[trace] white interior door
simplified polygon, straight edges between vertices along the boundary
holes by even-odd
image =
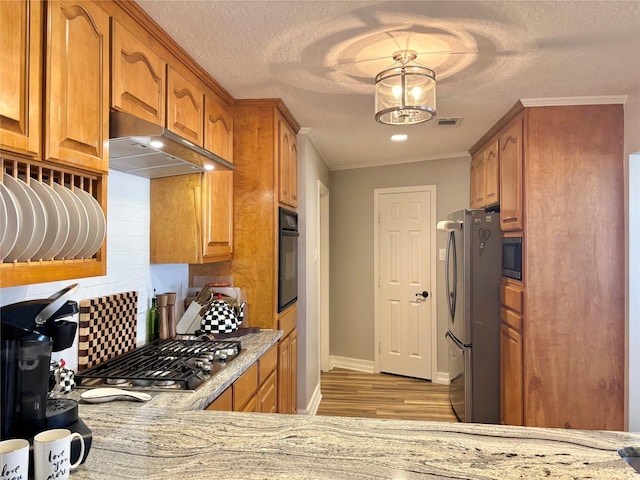
[[[377,251],[378,289],[376,311],[378,350],[377,361],[380,371],[406,376],[427,379],[433,378],[435,333],[435,294],[432,290],[435,285],[435,218],[435,186],[423,186],[397,189],[381,189],[377,191],[378,219]]]

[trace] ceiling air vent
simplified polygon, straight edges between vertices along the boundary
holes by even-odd
[[[461,123],[462,119],[462,117],[451,117],[447,118],[437,118],[436,121],[435,126],[438,127],[453,127],[457,126]]]

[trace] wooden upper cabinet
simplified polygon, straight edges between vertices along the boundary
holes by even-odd
[[[2,64],[0,68],[0,149],[39,158],[41,151],[41,139],[42,65],[42,40],[44,27],[43,18],[43,1],[27,1],[3,2],[0,11],[0,56]]]
[[[150,194],[151,213],[150,218],[150,263],[176,263],[199,264],[217,261],[229,260],[232,248],[232,172],[228,171],[199,173],[151,179]]]
[[[281,114],[277,113],[278,143],[277,154],[279,178],[278,176],[279,188],[279,201],[294,208],[297,207],[297,143],[295,134],[287,122]]]
[[[47,46],[46,77],[45,159],[59,163],[99,172],[108,172],[109,104],[109,15],[93,2],[52,1],[47,3],[49,28]]]
[[[165,126],[166,70],[166,63],[154,51],[139,40],[116,20],[112,18],[112,53],[111,76],[111,105],[113,109],[130,113],[138,117],[162,126]]]
[[[500,163],[499,158],[499,142],[497,139],[490,143],[484,151],[484,206],[490,206],[499,204],[500,200],[500,172],[499,167]]]
[[[176,71],[173,67],[169,66],[167,78],[168,82],[167,95],[167,127],[169,130],[201,147],[204,147],[204,93],[186,78]]]
[[[523,115],[519,115],[499,137],[500,165],[500,203],[500,222],[502,230],[521,230],[523,226],[523,127],[524,123]]]
[[[224,104],[220,99],[211,95],[205,95],[204,142],[204,148],[226,160],[233,163],[233,115],[229,107]]]
[[[477,153],[472,158],[470,170],[470,208],[481,208],[485,206],[485,169],[484,167],[485,163],[484,150]]]
[[[203,217],[203,262],[228,260],[232,252],[233,238],[233,171],[212,171],[203,173],[203,199],[202,203]]]

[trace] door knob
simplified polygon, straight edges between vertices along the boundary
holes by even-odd
[[[423,298],[427,298],[429,294],[427,291],[421,291],[423,292],[416,293],[417,298],[418,296],[422,296]]]

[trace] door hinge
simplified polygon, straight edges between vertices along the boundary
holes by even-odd
[[[378,353],[380,356],[381,352],[381,342],[379,342],[378,345]]]

